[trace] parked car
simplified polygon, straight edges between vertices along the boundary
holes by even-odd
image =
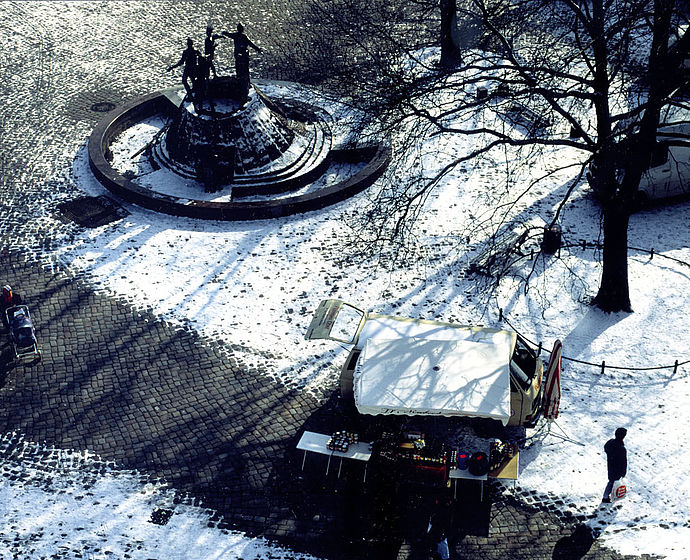
[[[643,207],[664,201],[679,200],[690,197],[690,137],[687,144],[679,145],[676,139],[682,135],[690,136],[690,125],[685,124],[678,124],[661,128],[657,134],[657,145],[651,156],[649,166],[642,176],[638,190],[638,205]]]
[[[641,178],[635,198],[635,209],[641,209],[647,207],[686,199],[690,199],[690,125],[681,123],[667,126],[660,128],[657,133],[657,142],[650,156],[649,161]],[[599,187],[593,179],[592,169],[587,174],[588,181],[596,196],[600,194]],[[625,141],[620,144],[620,159],[626,158]]]

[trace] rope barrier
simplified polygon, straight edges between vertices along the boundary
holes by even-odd
[[[604,360],[599,364],[576,359],[563,355],[561,359],[576,363],[601,368],[602,375],[606,368],[614,370],[625,371],[648,371],[668,369],[673,369],[673,374],[677,373],[679,367],[690,364],[690,359],[680,362],[676,359],[673,365],[644,367],[614,366],[606,365]],[[655,256],[668,259],[690,268],[690,263],[681,260],[664,254],[655,252],[654,248],[649,249],[627,246],[627,249],[642,252],[650,253],[650,261]],[[599,242],[588,242],[584,239],[576,243],[561,244],[558,250],[558,256],[560,256],[560,249],[576,247],[584,250],[588,247],[599,249],[603,249],[603,245]],[[542,342],[537,343],[522,335],[510,322],[504,314],[502,308],[499,308],[499,321],[504,321],[524,340],[534,347],[538,348],[538,356],[541,352],[542,348]],[[524,258],[528,256],[532,258],[533,254],[521,256]]]
[[[673,374],[677,373],[679,367],[690,364],[690,359],[682,362],[675,360],[674,365],[643,367],[617,366],[606,365],[605,361],[598,363],[594,363],[576,359],[563,355],[561,360],[566,360],[575,363],[601,368],[602,375],[606,368],[614,370],[625,371],[648,371],[668,369],[673,369]],[[537,344],[520,333],[507,318],[503,313],[503,309],[499,309],[499,318],[503,321],[523,339],[532,346],[538,348],[540,354],[542,347],[541,342]],[[548,350],[546,352],[551,353]]]
[[[648,249],[630,246],[627,246],[627,249],[650,254],[650,260],[653,260],[654,256],[667,259],[690,268],[690,263],[662,253],[656,252],[654,248]],[[562,244],[560,248],[580,248],[584,250],[587,248],[599,249],[599,250],[603,249],[603,244],[599,242],[588,242],[584,240],[579,241],[581,242]]]
[[[651,371],[665,369],[672,369],[674,374],[677,372],[679,367],[690,364],[690,359],[680,362],[677,359],[673,365],[665,366],[638,367],[622,366],[608,366],[604,360],[599,364],[577,359],[562,355],[562,359],[575,363],[600,368],[602,374],[607,368],[622,371]],[[649,253],[651,261],[655,256],[667,259],[686,266],[690,269],[690,264],[674,257],[655,252],[653,247],[649,249],[628,246],[628,250]],[[540,354],[542,349],[542,342],[536,343],[520,333],[511,323],[503,313],[503,308],[498,308],[498,317],[499,321],[504,321],[524,340],[534,347],[538,348],[538,354]],[[603,249],[603,245],[598,242],[588,242],[585,238],[576,243],[561,244],[558,250],[559,257],[561,248],[566,248],[576,247],[584,250],[588,247],[599,249]]]

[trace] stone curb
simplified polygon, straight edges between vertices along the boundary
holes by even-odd
[[[157,193],[142,187],[118,173],[110,164],[106,157],[110,144],[115,136],[131,125],[158,112],[170,110],[172,103],[168,96],[176,87],[143,96],[123,105],[118,111],[99,122],[89,138],[88,149],[90,167],[97,179],[110,191],[123,199],[148,209],[172,215],[212,220],[235,221],[277,218],[321,209],[347,199],[367,188],[382,175],[390,162],[391,154],[390,147],[384,143],[360,150],[360,154],[368,159],[367,165],[351,178],[311,193],[267,201],[219,202],[185,199]]]

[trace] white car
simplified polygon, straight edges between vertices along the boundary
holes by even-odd
[[[642,175],[636,195],[635,208],[637,210],[645,207],[678,200],[690,199],[690,124],[679,123],[662,127],[657,131],[657,144],[650,157],[649,165]],[[601,194],[597,184],[592,179],[591,168],[587,175],[588,182],[597,196]],[[621,157],[625,157],[625,150],[621,149]]]
[[[639,186],[639,202],[641,207],[657,202],[668,200],[679,199],[690,196],[690,126],[686,124],[677,124],[660,128],[657,134],[658,143],[656,149],[652,155],[649,168],[643,173]],[[683,141],[683,136],[687,136],[688,144],[680,145],[674,142]]]

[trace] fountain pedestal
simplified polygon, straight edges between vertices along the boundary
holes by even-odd
[[[215,178],[216,183],[229,183],[236,174],[246,175],[255,169],[263,167],[280,158],[293,142],[295,134],[289,120],[278,107],[252,86],[246,97],[232,78],[210,81],[205,101],[184,100],[165,137],[165,148],[170,158],[183,167],[191,168],[200,180],[212,180],[214,172],[218,174]]]

